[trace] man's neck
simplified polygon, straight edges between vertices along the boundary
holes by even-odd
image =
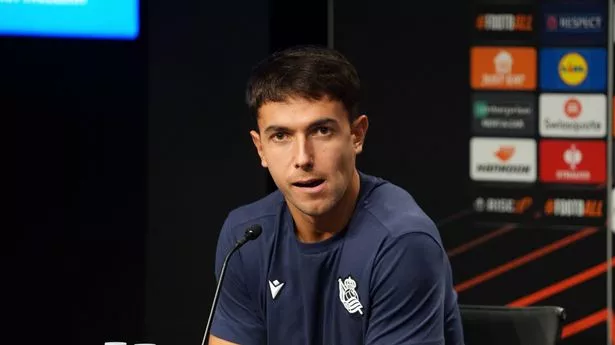
[[[304,214],[298,210],[290,208],[291,214],[295,224],[295,229],[297,236],[301,242],[308,243],[313,243],[322,241],[327,239],[343,229],[349,221],[354,211],[360,189],[360,178],[356,169],[346,192],[342,198],[330,211],[323,215],[315,217]]]

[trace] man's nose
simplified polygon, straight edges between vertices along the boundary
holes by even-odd
[[[295,167],[307,170],[311,169],[313,166],[313,151],[311,143],[305,138],[299,138],[296,142],[296,150]]]

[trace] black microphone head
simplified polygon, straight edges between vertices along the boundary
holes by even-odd
[[[262,232],[262,226],[259,224],[252,224],[245,232],[245,238],[248,240],[253,240],[260,236]]]

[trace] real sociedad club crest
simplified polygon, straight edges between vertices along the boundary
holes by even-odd
[[[343,282],[341,278],[338,279],[339,287],[339,294],[340,300],[346,309],[349,313],[353,314],[357,312],[362,315],[363,313],[362,311],[363,307],[359,299],[358,293],[356,291],[357,284],[353,278],[349,275]]]

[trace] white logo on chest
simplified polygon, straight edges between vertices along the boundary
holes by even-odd
[[[282,283],[277,280],[272,281],[269,281],[269,285],[271,294],[273,299],[275,299],[282,288],[285,284],[286,283]]]
[[[338,279],[339,287],[339,294],[340,300],[348,312],[352,314],[357,312],[362,315],[362,310],[363,306],[359,300],[358,292],[357,294],[356,289],[357,285],[354,279],[349,275],[343,282],[341,278]]]

